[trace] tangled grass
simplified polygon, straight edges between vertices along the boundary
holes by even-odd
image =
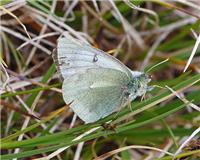
[[[165,1],[158,0],[140,1],[116,1],[112,0],[104,1],[93,0],[89,1],[77,0],[72,1],[42,0],[1,0],[0,12],[1,18],[0,24],[1,46],[0,58],[1,70],[0,78],[1,110],[1,159],[75,159],[105,159],[109,157],[113,159],[155,159],[162,160],[187,158],[192,159],[198,159],[200,155],[199,141],[200,121],[199,107],[200,101],[200,50],[198,46],[200,42],[199,28],[200,10],[198,0],[190,1],[183,0]],[[132,102],[131,109],[127,107],[116,114],[111,115],[97,122],[90,124],[83,124],[63,101],[61,89],[62,82],[57,73],[52,59],[51,54],[56,45],[56,41],[59,36],[69,34],[83,41],[88,42],[96,47],[108,52],[119,59],[133,70],[146,71],[151,68],[152,81],[151,85],[159,86],[147,94],[145,100],[138,99]],[[166,60],[168,61],[152,68],[152,66]]]

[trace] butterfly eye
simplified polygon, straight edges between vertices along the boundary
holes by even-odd
[[[125,97],[128,98],[130,94],[130,93],[126,91],[124,94]]]

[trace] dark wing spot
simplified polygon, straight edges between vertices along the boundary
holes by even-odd
[[[97,62],[98,60],[97,54],[95,54],[93,58],[93,62]]]
[[[61,59],[66,59],[68,57],[64,56],[62,57],[58,57]]]
[[[71,64],[68,62],[62,61],[59,63],[57,63],[59,67],[60,66],[65,65],[69,66]]]

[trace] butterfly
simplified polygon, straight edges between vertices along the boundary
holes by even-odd
[[[62,37],[58,39],[57,47],[57,51],[53,53],[53,58],[56,65],[58,71],[61,75],[63,79],[62,92],[63,90],[63,98],[65,103],[69,104],[73,111],[86,123],[90,123],[94,122],[111,114],[118,111],[129,103],[137,97],[145,94],[150,88],[148,85],[151,79],[145,73],[137,71],[132,71],[116,58],[98,49],[97,49],[86,43],[78,40],[70,36]]]

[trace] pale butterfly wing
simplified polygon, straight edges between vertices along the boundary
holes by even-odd
[[[118,110],[125,105],[126,101],[124,96],[123,87],[129,83],[129,77],[125,73],[118,70],[101,68],[99,69],[89,69],[83,74],[76,74],[64,80],[62,90],[63,88],[63,97],[66,103],[70,105],[74,112],[83,120],[87,123],[95,122],[100,119],[105,117]]]
[[[107,116],[116,111],[127,104],[127,96],[124,92],[127,87],[129,83],[133,78],[137,78],[143,72],[132,71],[123,64],[120,61],[106,53],[91,46],[85,43],[78,41],[71,37],[65,37],[58,40],[57,52],[52,55],[59,71],[64,79],[63,86],[63,96],[66,103],[71,105],[70,106],[79,117],[87,123],[94,122],[102,118]]]
[[[118,60],[110,55],[87,44],[74,39],[75,38],[69,37],[63,37],[58,39],[57,53],[54,53],[53,56],[54,60],[57,65],[58,69],[60,72],[63,78],[70,76],[77,73],[82,73],[86,70],[90,68],[109,68],[118,70],[124,72],[130,77],[131,77],[131,73],[129,69],[123,64]]]

